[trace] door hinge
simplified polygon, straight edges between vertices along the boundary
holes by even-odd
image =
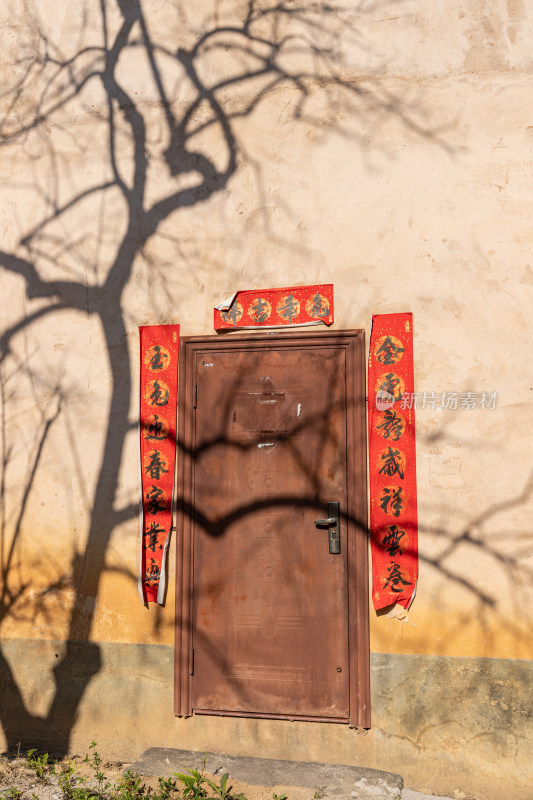
[[[195,384],[193,395],[193,408],[195,409],[197,408],[198,388],[197,384]]]
[[[190,649],[189,664],[189,675],[193,676],[194,674],[194,649]]]

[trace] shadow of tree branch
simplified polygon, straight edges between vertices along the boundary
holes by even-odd
[[[361,3],[354,9],[324,2],[248,2],[243,13],[221,22],[216,11],[199,32],[178,4],[184,25],[174,40],[154,33],[142,2],[98,0],[99,17],[81,18],[77,34],[66,48],[51,34],[30,1],[20,21],[30,33],[15,62],[12,82],[1,94],[0,144],[6,159],[23,152],[33,162],[31,147],[43,148],[33,190],[41,203],[39,214],[22,219],[20,239],[10,248],[0,250],[0,269],[22,280],[30,309],[4,329],[0,337],[0,367],[5,375],[15,357],[17,342],[40,323],[68,310],[97,320],[103,335],[111,388],[100,466],[95,478],[86,543],[71,563],[74,580],[59,576],[34,599],[36,614],[48,596],[69,587],[75,591],[68,622],[67,646],[54,670],[56,692],[45,718],[30,712],[4,653],[0,653],[0,680],[10,699],[9,714],[0,713],[9,748],[22,739],[21,730],[35,743],[53,727],[58,751],[68,753],[70,736],[86,688],[101,668],[99,646],[91,641],[94,605],[103,575],[112,568],[105,561],[114,527],[138,514],[136,503],[117,508],[120,471],[129,424],[133,369],[127,343],[125,291],[132,281],[134,264],[154,236],[164,235],[163,224],[178,212],[205,202],[226,189],[249,155],[253,160],[253,143],[246,143],[238,124],[283,87],[294,92],[293,117],[298,124],[314,121],[313,101],[323,110],[319,123],[326,133],[350,137],[357,146],[359,135],[339,120],[341,109],[345,117],[373,122],[393,118],[419,138],[451,152],[443,135],[424,122],[424,111],[385,90],[373,76],[358,77],[347,57],[347,44],[363,47],[360,21],[380,4],[385,9],[397,2]],[[31,580],[10,589],[14,558],[24,539],[24,518],[45,450],[67,415],[63,388],[56,387],[57,409],[43,420],[28,462],[28,470],[13,526],[2,516],[2,618],[27,601]],[[76,118],[90,119],[95,140],[105,143],[105,175],[86,186],[74,187],[64,179],[62,136]],[[94,233],[94,201],[100,200],[102,214],[110,203],[119,220],[103,257],[82,255],[84,236]],[[18,403],[16,393],[8,397],[2,382],[3,434],[1,491],[3,502],[16,469],[4,416]],[[157,114],[136,94],[136,76],[121,67],[131,55],[148,66]],[[206,531],[218,536],[236,519],[264,507],[260,503],[236,510],[221,520],[203,519]],[[71,673],[81,641],[86,648],[84,676],[73,682]],[[21,365],[19,379],[31,380],[38,370],[29,360]],[[164,169],[167,181],[159,194],[152,189]],[[314,504],[314,499],[288,497],[279,502]],[[181,101],[169,87],[174,80],[183,88]],[[61,274],[60,261],[68,255],[68,278]],[[154,264],[151,279],[164,278],[160,265]],[[217,135],[211,153],[206,134]],[[181,229],[175,237],[181,244],[188,234]],[[78,456],[76,471],[83,478],[83,467]],[[217,69],[210,68],[213,57],[221,59]],[[37,300],[50,300],[49,305],[31,306]],[[84,159],[91,154],[79,143]],[[102,105],[95,109],[93,91]],[[151,135],[161,125],[165,133]],[[98,245],[105,252],[102,233]]]

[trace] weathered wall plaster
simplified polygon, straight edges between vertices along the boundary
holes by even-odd
[[[172,714],[173,648],[159,646],[103,643],[92,645],[75,644],[70,694],[64,698],[65,715],[53,725],[43,724],[28,732],[24,719],[5,683],[0,680],[0,698],[8,714],[8,739],[61,750],[69,736],[71,721],[68,710],[85,686],[85,678],[92,675],[96,659],[102,668],[92,679],[81,701],[71,746],[78,753],[97,737],[100,750],[114,758],[134,758],[151,745],[215,752],[235,752],[236,746],[240,754],[286,759],[364,765],[402,773],[406,784],[427,792],[450,795],[456,790],[465,791],[487,800],[501,800],[502,796],[529,797],[531,773],[530,723],[533,710],[530,687],[533,676],[532,662],[517,660],[371,654],[373,728],[362,733],[342,725],[198,716],[188,719],[177,719]],[[27,710],[46,716],[55,693],[46,669],[35,670],[35,664],[47,665],[51,671],[65,647],[62,641],[21,640],[8,642],[4,650],[14,671],[25,685]]]

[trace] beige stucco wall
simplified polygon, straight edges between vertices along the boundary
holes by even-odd
[[[0,292],[2,299],[2,542],[6,587],[0,633],[3,638],[59,640],[70,637],[112,643],[172,645],[174,544],[166,607],[145,609],[138,600],[137,444],[138,324],[178,322],[184,335],[212,334],[212,305],[236,290],[333,281],[335,288],[335,328],[369,328],[371,314],[413,311],[416,382],[417,391],[499,392],[495,410],[420,410],[416,419],[421,573],[415,601],[407,615],[371,616],[371,649],[377,653],[527,659],[533,655],[532,596],[531,354],[533,166],[532,8],[520,0],[348,3],[334,15],[287,1],[287,14],[263,14],[253,29],[263,40],[249,40],[229,28],[242,25],[247,2],[180,3],[140,0],[150,49],[138,18],[130,28],[113,75],[127,95],[125,116],[113,100],[116,177],[110,152],[109,82],[102,81],[104,28],[98,2],[81,3],[84,12],[73,14],[66,3],[36,0],[23,4],[6,0],[0,9],[1,51],[0,210]],[[264,68],[268,74],[241,79],[216,90],[220,113],[230,127],[235,158],[229,179],[196,194],[185,191],[203,180],[194,170],[172,175],[170,152],[182,156],[161,106],[162,90],[178,123],[188,114],[186,149],[207,157],[221,174],[231,160],[227,137],[206,102],[193,106],[197,89],[176,54],[178,47],[190,50],[198,82],[210,88],[225,78]],[[138,13],[139,3],[105,1],[108,42]],[[181,204],[154,225],[147,209],[179,190]],[[265,37],[283,41],[272,63],[259,60],[269,51]],[[146,156],[146,183],[130,193]],[[218,26],[219,32],[193,53],[200,36]],[[25,694],[34,714],[47,713]]]

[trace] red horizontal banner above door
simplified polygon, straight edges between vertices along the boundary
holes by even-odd
[[[333,283],[316,285],[263,290],[253,290],[239,291],[214,308],[214,330],[251,328],[294,327],[324,324],[331,325],[334,320]]]

